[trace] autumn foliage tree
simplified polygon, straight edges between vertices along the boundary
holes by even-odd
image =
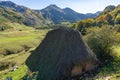
[[[120,24],[120,14],[118,14],[115,19],[115,24]]]
[[[95,25],[95,20],[91,18],[89,18],[85,20],[84,23],[84,27],[90,27]]]

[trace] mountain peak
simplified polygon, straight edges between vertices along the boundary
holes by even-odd
[[[0,1],[0,5],[7,6],[12,7],[10,6],[15,6],[16,4],[10,1]]]
[[[67,7],[62,10],[67,11],[75,11],[70,8]]]
[[[82,20],[88,18],[92,18],[96,16],[95,14],[86,15],[86,14],[79,13],[75,11],[70,8],[66,7],[67,8],[62,9],[59,7],[53,4],[52,4],[47,7],[41,10],[41,11],[43,14],[44,18],[52,20],[54,23],[59,23],[63,21],[76,22],[74,21]]]
[[[76,12],[70,8],[67,7],[63,9],[66,13],[78,13]]]
[[[18,12],[23,12],[27,10],[27,7],[21,6],[14,3],[10,1],[0,1],[0,7],[7,8],[5,7],[10,8]]]
[[[71,8],[67,7],[63,9],[69,10],[73,10]]]
[[[54,9],[62,9],[60,8],[54,4],[51,4],[47,7],[45,8]]]
[[[54,4],[50,4],[49,7],[58,7]]]
[[[109,12],[115,9],[117,7],[113,5],[110,5],[106,7],[103,12],[105,12],[103,13]]]
[[[63,13],[64,11],[59,7],[53,4],[50,4],[49,6],[41,10],[42,11],[55,11]]]

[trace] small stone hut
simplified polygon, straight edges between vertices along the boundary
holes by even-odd
[[[47,34],[43,40],[40,44],[31,55],[27,58],[26,62],[25,62],[29,69],[33,72],[38,72],[37,79],[38,80],[65,80],[69,79],[73,76],[79,75],[80,74],[85,71],[92,70],[90,69],[94,68],[97,63],[98,60],[97,60],[96,56],[87,45],[83,40],[81,35],[80,32],[71,28],[64,27],[61,27],[54,29],[48,32]]]

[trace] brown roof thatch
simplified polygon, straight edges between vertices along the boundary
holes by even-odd
[[[83,70],[84,71],[91,69],[95,65],[97,60],[95,55],[89,48],[85,43],[82,38],[80,33],[76,30],[69,28],[64,27],[60,27],[60,28],[55,29],[48,32],[46,36],[41,43],[36,49],[28,58],[26,61],[26,64],[31,71],[38,71],[38,73],[37,80],[64,80],[62,79],[66,77],[68,78],[72,76],[80,74]]]

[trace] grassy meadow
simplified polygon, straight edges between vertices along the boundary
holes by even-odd
[[[12,31],[11,30],[3,31],[0,32],[0,80],[4,79],[11,76],[13,80],[24,80],[23,77],[26,76],[27,67],[26,66],[24,63],[26,59],[30,54],[30,52],[36,48],[40,43],[43,38],[44,38],[46,34],[50,29],[44,29],[36,30],[32,28],[24,28],[24,27],[20,30],[21,29],[17,29]],[[107,79],[112,80],[116,80],[120,79],[120,65],[120,45],[114,45],[116,46],[112,46],[112,53],[115,57],[115,60],[109,64],[108,65],[104,65],[96,75],[94,78],[94,80],[105,80]],[[18,65],[19,66],[17,70],[13,71],[10,70],[16,65]],[[87,37],[89,40],[88,36],[90,35],[85,35],[83,38],[87,39],[85,38]],[[117,34],[118,37],[120,34]]]
[[[36,30],[32,29],[34,28],[27,28],[29,29],[25,29],[21,31],[17,30],[12,31],[8,31],[0,32],[0,80],[10,76],[14,79],[12,80],[20,80],[25,74],[27,69],[24,63],[27,57],[29,56],[30,52],[31,51],[35,49],[39,44],[42,39],[43,39],[45,35],[48,31],[50,29]],[[18,65],[20,67],[17,70],[12,72],[10,71],[14,65]]]

